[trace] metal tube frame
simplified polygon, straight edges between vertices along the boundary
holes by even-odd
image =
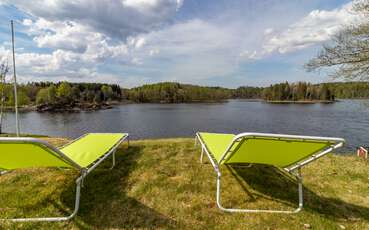
[[[14,27],[13,20],[11,20],[11,26],[12,44],[12,51],[13,69],[13,77],[14,83],[13,81],[14,87],[14,106],[15,110],[16,128],[16,134],[18,138],[20,135],[19,117],[18,108],[17,83],[16,71],[15,58],[15,52],[14,31]]]
[[[0,138],[0,143],[3,142],[10,141],[15,142],[19,141],[24,142],[35,142],[41,144],[57,153],[60,157],[67,161],[71,161],[71,166],[80,170],[80,176],[76,180],[76,190],[75,203],[73,212],[69,215],[64,217],[50,217],[28,218],[20,218],[0,219],[0,221],[23,222],[52,222],[67,221],[75,217],[78,212],[80,203],[81,189],[83,186],[83,181],[85,177],[107,158],[112,155],[113,160],[113,164],[111,170],[115,165],[115,153],[117,149],[122,142],[127,139],[129,144],[129,134],[125,133],[125,136],[120,139],[108,152],[98,159],[87,168],[83,168],[73,161],[67,157],[56,148],[44,141],[33,138]],[[80,139],[86,135],[84,135],[76,139]],[[71,142],[72,144],[75,140]],[[79,167],[74,167],[77,165]]]
[[[301,211],[303,207],[303,186],[302,181],[301,168],[305,165],[327,154],[333,150],[340,147],[344,144],[345,140],[341,138],[332,138],[320,137],[304,136],[288,135],[276,134],[254,133],[243,133],[235,136],[231,143],[226,150],[219,161],[219,163],[208,150],[206,146],[199,133],[196,133],[195,140],[195,147],[199,141],[201,148],[201,152],[200,161],[202,164],[203,158],[204,151],[205,152],[213,167],[216,173],[217,177],[217,183],[216,200],[218,208],[223,211],[227,212],[250,213],[273,213],[292,214],[297,213]],[[285,139],[314,140],[320,141],[335,142],[332,146],[327,149],[320,152],[309,157],[309,158],[289,167],[282,168],[287,172],[296,178],[298,185],[298,198],[299,202],[297,208],[293,210],[279,210],[257,209],[249,209],[227,208],[223,207],[221,203],[221,175],[220,166],[221,162],[225,160],[227,155],[231,153],[230,149],[231,150],[234,145],[240,141],[245,138],[254,138],[257,137],[265,137],[281,139]]]

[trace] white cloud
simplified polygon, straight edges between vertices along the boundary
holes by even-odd
[[[127,42],[127,44],[134,48],[138,49],[145,45],[146,43],[146,39],[143,37],[128,37]]]
[[[175,14],[183,4],[183,0],[75,0],[71,1],[59,0],[37,0],[31,1],[11,0],[0,0],[0,3],[13,4],[25,13],[21,31],[27,33],[30,38],[28,42],[37,45],[37,49],[30,49],[29,43],[24,50],[17,50],[17,59],[19,74],[22,79],[45,80],[100,81],[112,81],[123,82],[132,86],[147,82],[174,80],[190,83],[205,83],[210,79],[221,78],[228,84],[232,84],[233,76],[239,76],[241,82],[248,73],[242,66],[251,61],[258,60],[272,53],[285,53],[304,48],[327,40],[345,24],[354,21],[354,16],[348,13],[349,4],[331,11],[313,10],[309,14],[298,5],[299,13],[295,13],[292,20],[290,15],[280,15],[279,11],[267,11],[271,8],[277,8],[281,5],[276,1],[266,8],[264,3],[237,3],[238,8],[243,9],[247,4],[248,13],[235,13],[234,9],[225,9],[209,16],[211,12],[203,12],[199,10],[198,15],[194,16],[186,12],[175,18]],[[9,46],[3,42],[3,48],[0,44],[0,56],[8,52]],[[288,12],[294,12],[287,2],[284,6]],[[254,8],[260,10],[252,12]]]
[[[264,35],[268,35],[274,32],[274,29],[272,28],[268,28],[264,30]]]
[[[132,64],[137,65],[142,65],[143,63],[141,59],[140,58],[136,58],[136,57],[132,59],[131,62]]]
[[[263,48],[265,53],[278,52],[283,54],[289,52],[308,47],[315,44],[327,41],[335,34],[340,31],[343,27],[353,23],[360,23],[364,18],[359,15],[352,13],[352,3],[348,3],[339,8],[334,9],[329,11],[325,10],[312,10],[309,14],[287,28],[280,31],[276,31],[271,28],[265,30],[266,39]]]
[[[232,74],[237,67],[239,57],[238,50],[234,47],[238,47],[240,38],[233,36],[235,28],[228,25],[220,26],[198,19],[194,19],[183,22],[174,24],[163,29],[142,35],[145,40],[145,46],[137,51],[133,51],[131,55],[136,55],[146,59],[151,59],[153,61],[160,59],[165,67],[165,75],[158,76],[158,80],[174,80],[192,83],[212,77],[217,76],[224,76],[228,74]]]
[[[72,51],[57,49],[50,53],[19,52],[16,55],[17,71],[22,80],[24,81],[32,76],[39,80],[54,80],[58,81],[60,80],[81,81],[81,79],[85,79],[92,78],[97,75],[97,67],[106,60],[109,60],[113,58],[124,59],[120,62],[130,62],[130,57],[125,54],[127,51],[125,45],[111,46],[107,46],[106,44],[101,47],[90,47],[83,53],[77,53]],[[6,59],[11,60],[10,51],[3,46],[0,46],[0,57],[5,60]],[[139,63],[137,59],[135,63]]]
[[[24,20],[22,24],[27,26],[29,35],[35,35],[34,40],[39,48],[48,48],[69,50],[77,52],[83,52],[87,49],[87,45],[103,39],[103,35],[90,30],[86,27],[80,24],[72,22],[54,22],[48,21],[44,19],[39,19],[33,23],[31,20]]]
[[[256,60],[261,58],[263,56],[261,55],[256,51],[254,50],[255,51],[250,51],[246,50],[242,52],[239,55],[240,57],[245,59]]]
[[[160,53],[160,50],[156,48],[153,48],[155,49],[151,49],[149,52],[149,55],[152,56],[156,55]]]
[[[143,10],[145,9],[154,7],[157,3],[159,1],[155,0],[122,0],[123,5],[126,6],[135,8],[139,10]]]
[[[139,51],[146,45],[146,39],[141,35],[155,29],[159,29],[168,22],[182,5],[183,1],[179,0],[79,0],[72,1],[56,0],[51,1],[45,0],[26,1],[16,0],[0,0],[2,4],[14,5],[20,10],[32,16],[23,20],[24,31],[30,36],[39,48],[52,51],[39,53],[30,51],[18,50],[17,55],[17,65],[20,75],[29,76],[45,77],[45,79],[56,77],[62,79],[66,78],[75,81],[82,78],[96,76],[97,68],[103,64],[108,63],[116,66],[129,65],[143,65],[143,58]],[[7,57],[9,51],[7,46],[3,45],[0,49],[1,58]],[[158,54],[158,48],[153,53],[145,51],[147,56]],[[110,74],[101,74],[108,76]]]
[[[49,54],[27,53],[20,53],[16,55],[17,59],[17,67],[20,67],[22,69],[26,69],[30,72],[43,74],[44,73],[54,73],[59,70],[63,68],[70,71],[73,69],[73,73],[79,69],[78,64],[80,57],[76,54],[72,52],[60,50],[59,49]]]
[[[153,46],[160,47],[161,54],[186,55],[194,55],[209,52],[222,52],[227,49],[229,53],[235,51],[228,49],[238,45],[238,40],[241,39],[232,35],[233,31],[236,28],[225,26],[217,25],[198,19],[194,19],[188,21],[179,23],[169,26],[164,29],[145,34],[144,37],[148,47]]]
[[[165,2],[169,2],[168,1],[158,0],[122,0],[122,4],[127,7],[130,7],[139,11],[145,13],[149,11],[155,11],[155,9]],[[183,2],[182,0],[177,0],[175,1],[170,1],[171,3],[176,5],[176,10],[177,10],[182,6]]]
[[[1,0],[0,2],[14,5],[19,9],[32,15],[35,17],[44,19],[50,22],[62,22],[71,21],[91,28],[95,31],[101,32],[117,39],[125,40],[127,37],[132,36],[159,28],[172,18],[182,4],[181,0],[76,0],[72,1],[58,0],[35,0],[31,1],[15,0]]]

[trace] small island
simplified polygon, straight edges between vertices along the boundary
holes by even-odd
[[[17,92],[19,111],[33,111],[44,112],[48,111],[53,112],[74,112],[84,110],[94,110],[110,108],[115,104],[119,104],[122,100],[122,94],[120,85],[92,83],[75,83],[61,82],[57,83],[47,82],[34,82],[20,85],[19,84]],[[3,95],[3,110],[8,111],[13,109],[14,101],[13,86],[10,84],[6,84],[2,86],[1,91]]]
[[[269,87],[263,89],[262,93],[262,97],[267,103],[282,104],[303,104],[326,103],[331,103],[335,102],[335,96],[329,88],[327,84],[320,84],[314,85],[310,83],[303,82],[293,83],[291,84],[286,82],[284,83],[276,84]]]

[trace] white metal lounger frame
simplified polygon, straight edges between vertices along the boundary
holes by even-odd
[[[203,157],[204,152],[205,152],[213,167],[217,175],[217,186],[216,199],[217,205],[222,211],[231,212],[263,213],[283,213],[288,214],[297,213],[302,210],[303,206],[303,190],[301,170],[302,167],[311,162],[318,159],[323,156],[336,149],[343,146],[345,140],[341,138],[320,137],[310,136],[286,135],[280,134],[258,133],[242,133],[234,137],[231,143],[226,150],[218,162],[212,155],[207,148],[199,133],[196,133],[195,142],[195,146],[199,140],[202,149],[200,158],[200,162],[202,163]],[[297,208],[293,210],[268,210],[246,209],[224,208],[221,203],[221,175],[220,166],[224,159],[226,159],[227,155],[231,153],[231,150],[233,146],[241,141],[246,138],[275,138],[279,140],[285,139],[289,140],[293,139],[298,140],[311,140],[331,142],[336,142],[329,147],[297,163],[282,169],[295,177],[298,183],[298,191],[299,203]]]
[[[4,219],[0,219],[0,221],[23,222],[49,222],[66,221],[72,219],[77,213],[79,209],[81,192],[80,191],[83,185],[83,181],[85,177],[107,158],[111,155],[113,160],[111,170],[115,165],[115,153],[120,144],[127,139],[128,146],[129,144],[129,134],[125,133],[125,135],[112,147],[107,152],[86,168],[82,167],[62,153],[59,149],[42,140],[34,138],[20,137],[6,137],[0,138],[0,142],[13,142],[32,143],[36,143],[46,147],[56,153],[60,157],[67,162],[72,166],[80,171],[80,176],[76,180],[76,192],[74,209],[72,213],[68,216],[62,217],[49,217],[27,218],[18,218]],[[63,146],[63,147],[68,145],[82,138],[88,134],[85,134]]]

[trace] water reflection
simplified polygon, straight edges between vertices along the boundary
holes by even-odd
[[[223,132],[233,133],[248,132],[263,132],[343,137],[349,142],[344,150],[353,149],[360,144],[369,145],[369,101],[347,100],[333,104],[289,105],[271,104],[238,100],[232,100],[228,103],[210,104],[139,104],[123,105],[112,109],[92,112],[68,113],[45,113],[29,112],[20,114],[21,132],[54,136],[64,136],[73,138],[88,132],[129,132],[134,139],[149,138],[180,137],[193,137],[196,131]],[[4,126],[6,132],[14,132],[14,114],[7,112]]]

